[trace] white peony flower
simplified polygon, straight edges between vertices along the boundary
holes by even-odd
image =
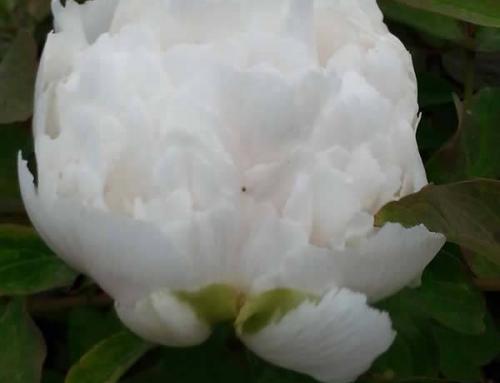
[[[233,320],[240,339],[258,355],[278,365],[310,375],[323,382],[347,382],[356,379],[394,341],[389,316],[367,305],[394,293],[416,279],[444,243],[444,237],[421,226],[407,229],[396,223],[374,228],[374,214],[386,203],[416,191],[427,183],[415,140],[417,105],[416,82],[409,54],[385,26],[375,0],[92,0],[83,5],[67,0],[66,7],[54,0],[55,31],[49,35],[38,75],[34,132],[39,181],[36,188],[24,161],[18,162],[23,198],[34,225],[54,251],[75,268],[93,277],[116,301],[116,310],[124,323],[143,338],[166,345],[187,346],[205,341],[214,322]]]

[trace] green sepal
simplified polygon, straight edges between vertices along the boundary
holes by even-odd
[[[286,314],[295,309],[302,303],[307,300],[317,303],[321,300],[319,297],[299,291],[290,289],[280,288],[265,292],[255,297],[251,297],[245,302],[240,311],[235,323],[236,330],[241,334],[254,334],[272,322],[277,322],[283,318]]]
[[[211,325],[233,320],[237,317],[240,298],[240,294],[237,290],[230,286],[222,284],[214,284],[194,292],[178,291],[173,294],[181,301],[190,305],[199,318]]]

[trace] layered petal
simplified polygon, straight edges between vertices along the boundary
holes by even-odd
[[[353,381],[369,367],[376,357],[388,349],[394,338],[395,334],[391,328],[391,323],[387,314],[368,307],[365,296],[346,289],[333,289],[329,291],[317,302],[307,300],[278,320],[273,321],[256,333],[239,335],[244,343],[259,356],[277,365],[306,374],[326,383],[345,383]]]
[[[340,276],[341,285],[366,294],[371,302],[390,296],[419,278],[424,269],[434,257],[444,244],[446,240],[443,235],[429,231],[422,225],[407,229],[399,224],[388,223],[369,236],[361,238],[356,242],[347,247],[344,251],[333,251],[333,261]]]
[[[191,307],[181,301],[167,290],[158,290],[133,304],[124,304],[118,301],[115,304],[116,312],[125,325],[140,336],[152,342],[172,347],[183,347],[196,345],[201,343],[207,339],[211,333],[210,326],[197,316]]]
[[[62,5],[60,0],[52,0],[52,10],[54,17],[55,31],[64,31],[73,34],[75,38],[83,38],[89,43],[93,43],[99,36],[109,31],[119,0],[91,1],[80,5],[73,0],[67,0],[65,6]]]
[[[254,291],[281,287],[290,288],[297,288],[317,294],[321,294],[333,285],[341,286],[366,295],[371,302],[390,296],[419,278],[426,267],[444,244],[445,240],[443,235],[429,231],[422,225],[407,229],[399,224],[388,223],[380,229],[374,230],[369,236],[362,236],[347,244],[344,249],[326,249],[311,245],[299,248],[287,256],[277,269],[270,270],[254,282]]]
[[[182,256],[177,247],[166,239],[158,228],[151,224],[122,216],[84,207],[75,200],[63,199],[51,201],[39,195],[34,188],[33,179],[24,161],[19,160],[19,172],[22,196],[30,218],[38,232],[55,252],[73,267],[93,277],[109,293],[118,300],[126,302],[134,302],[153,291],[158,286],[170,286],[174,288],[181,288],[192,285],[194,281],[190,272],[191,260]]]

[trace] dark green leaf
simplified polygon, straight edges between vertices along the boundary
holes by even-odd
[[[434,319],[443,325],[457,332],[468,334],[478,334],[484,331],[484,326],[485,307],[481,293],[473,284],[464,266],[457,258],[443,251],[431,264],[422,277],[422,285],[416,289],[408,289],[403,293],[407,305],[412,307],[414,311]]]
[[[390,20],[403,24],[423,33],[423,37],[430,36],[454,43],[479,52],[492,52],[500,50],[500,28],[496,28],[481,26],[477,26],[473,37],[467,35],[465,26],[458,20],[445,15],[413,7],[405,4],[399,0],[378,0],[379,5],[386,17]]]
[[[476,32],[475,36],[476,44],[476,50],[481,51],[487,52],[496,51],[500,51],[500,28],[494,28],[480,27]]]
[[[393,380],[394,378],[399,379],[403,379],[415,376],[415,370],[413,366],[413,361],[415,357],[420,357],[413,354],[410,346],[404,338],[399,333],[388,351],[378,358],[373,367],[373,372],[379,375],[389,377]]]
[[[11,300],[4,309],[0,317],[0,337],[2,344],[0,348],[0,382],[11,383],[38,383],[41,378],[41,370],[45,355],[45,347],[43,339],[39,331],[31,320],[26,311],[24,303],[20,300]]]
[[[437,186],[429,185],[418,192],[386,205],[376,216],[376,224],[380,226],[387,222],[399,222],[408,228],[422,223],[431,231],[443,233],[449,241],[457,244],[489,258],[493,262],[500,264],[500,181],[482,179]]]
[[[455,331],[466,334],[478,334],[484,331],[485,306],[481,294],[474,285],[464,266],[458,258],[446,251],[442,251],[427,268],[423,275],[420,288],[406,289],[394,296],[378,304],[380,308],[389,312],[395,321],[396,330],[405,332],[407,339],[410,333],[414,334],[418,331],[413,328],[418,327],[420,332],[428,331],[419,318],[430,318]]]
[[[500,280],[500,265],[492,262],[487,258],[483,256],[472,253],[467,255],[467,261],[474,274],[480,278],[495,280],[495,279]]]
[[[430,179],[437,182],[450,182],[478,177],[500,178],[500,151],[497,146],[500,141],[500,129],[498,129],[498,121],[500,121],[500,88],[484,88],[474,98],[469,109],[465,113],[458,132],[450,142],[430,160],[427,166]]]
[[[485,331],[478,335],[467,335],[459,334],[441,326],[434,326],[434,332],[439,348],[441,370],[446,377],[454,381],[476,382],[481,380],[481,367],[485,365],[500,354],[500,334],[493,321],[490,317],[487,317]]]
[[[0,123],[2,124],[26,120],[32,115],[33,103],[33,97],[37,57],[37,49],[36,44],[31,34],[25,31],[21,31],[8,50],[0,65]]]
[[[65,286],[71,284],[77,275],[70,269],[48,249],[33,230],[27,227],[11,225],[0,225],[0,295],[22,295],[31,294],[48,290],[57,287]]]
[[[150,350],[152,346],[128,331],[122,331],[100,342],[88,352],[71,368],[65,381],[67,383],[114,383],[143,355]]]
[[[212,383],[317,383],[314,379],[270,365],[248,351],[235,336],[233,326],[229,324],[217,325],[210,339],[198,346],[187,348],[159,348],[153,351],[140,361],[138,367],[142,367],[141,371],[135,373],[126,379],[122,383],[162,383],[166,382],[193,383],[205,382]]]
[[[465,44],[466,42],[463,28],[458,21],[452,18],[424,10],[410,7],[396,0],[378,0],[378,3],[384,13],[384,15],[390,19],[409,26],[417,30],[433,36],[441,38],[446,40],[450,40],[460,44]]]
[[[123,329],[123,327],[112,309],[101,310],[93,307],[80,307],[72,310],[68,319],[68,343],[70,362],[73,363],[75,362],[90,349],[99,342],[117,332]]]
[[[500,3],[496,0],[415,0],[396,0],[402,3],[412,7],[444,15],[475,24],[493,27],[500,27]]]
[[[377,304],[379,308],[389,312],[397,337],[395,342],[388,352],[379,358],[371,371],[376,381],[413,382],[437,379],[439,371],[443,372],[454,357],[455,351],[443,350],[440,344],[444,338],[437,339],[434,330],[439,329],[460,341],[460,347],[464,347],[474,341],[469,354],[475,369],[489,361],[500,345],[495,335],[496,331],[487,315],[481,294],[473,284],[467,270],[457,257],[449,252],[447,246],[429,266],[424,273],[420,287],[413,289],[407,289]],[[489,334],[492,339],[487,342],[485,334]]]

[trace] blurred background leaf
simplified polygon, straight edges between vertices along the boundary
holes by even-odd
[[[0,305],[0,338],[2,341],[2,347],[0,347],[0,382],[11,383],[35,383],[40,382],[43,362],[45,357],[45,348],[43,339],[41,334],[29,317],[25,305],[21,299],[14,299],[7,303]]]
[[[495,27],[500,27],[500,3],[496,0],[476,0],[472,1],[468,0],[396,0],[401,3],[417,9],[426,10],[437,14],[449,16],[457,19],[480,25]]]
[[[77,274],[52,253],[38,236],[31,228],[12,225],[0,225],[0,295],[25,295],[37,293],[63,286],[71,285]]]
[[[149,350],[152,346],[131,333],[127,330],[123,330],[103,340],[82,356],[80,360],[71,368],[65,381],[67,383],[115,383],[128,369],[132,365],[145,353]]]
[[[482,88],[474,97],[463,114],[463,118],[453,138],[439,151],[431,158],[427,165],[429,177],[436,182],[443,183],[480,177],[491,178],[500,178],[500,152],[499,148],[500,138],[500,130],[498,126],[500,119],[500,88]]]
[[[30,33],[26,31],[20,31],[18,35],[8,49],[0,64],[0,124],[3,124],[20,121],[24,121],[31,117],[33,109],[33,99],[34,85],[37,62],[37,49],[35,41]]]

